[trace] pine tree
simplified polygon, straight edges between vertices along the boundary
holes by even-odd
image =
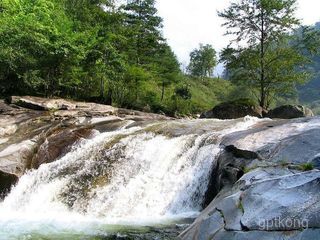
[[[162,19],[157,15],[157,10],[155,6],[155,0],[133,0],[127,2],[129,3],[123,6],[125,13],[124,19],[127,32],[128,43],[129,47],[129,57],[133,62],[135,64],[142,65],[147,64],[150,60],[156,53],[160,44],[164,42],[164,40],[161,34],[160,30],[162,27]]]

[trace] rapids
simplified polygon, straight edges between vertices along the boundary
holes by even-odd
[[[120,238],[128,228],[138,232],[149,232],[145,227],[174,225],[196,217],[201,210],[207,188],[212,167],[221,150],[219,145],[224,135],[235,132],[245,130],[262,120],[255,118],[248,117],[237,120],[187,120],[163,121],[147,124],[139,124],[129,121],[124,124],[116,130],[107,132],[100,132],[96,130],[90,139],[82,139],[74,144],[69,152],[52,163],[41,165],[39,169],[29,171],[23,175],[7,197],[0,204],[0,239],[90,239],[99,236],[106,240],[109,234],[115,234]]]

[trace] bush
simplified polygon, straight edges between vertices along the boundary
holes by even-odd
[[[301,165],[300,166],[300,170],[305,171],[310,171],[314,169],[314,167],[312,163],[305,163]]]

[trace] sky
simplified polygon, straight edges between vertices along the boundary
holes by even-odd
[[[189,60],[189,53],[194,49],[198,47],[199,43],[210,44],[218,51],[227,46],[229,41],[229,37],[224,36],[225,29],[221,27],[222,21],[217,15],[217,11],[221,11],[229,6],[231,0],[157,0],[157,5],[158,13],[163,19],[164,28],[163,29],[163,33],[169,44],[173,49],[182,65],[187,65]],[[297,17],[302,20],[302,23],[306,25],[311,25],[320,20],[320,15],[319,11],[320,7],[320,0],[298,0]]]

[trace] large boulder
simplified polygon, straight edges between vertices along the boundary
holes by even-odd
[[[228,119],[232,119],[241,118],[247,116],[262,117],[263,113],[263,109],[260,107],[256,105],[251,101],[248,99],[240,99],[234,101],[222,103],[218,105],[211,110],[202,114],[201,114],[200,118],[207,118]]]
[[[277,177],[278,178],[265,179],[250,185],[246,190],[242,192],[241,198],[243,211],[243,215],[241,219],[241,223],[244,229],[249,230],[276,231],[298,230],[305,228],[320,228],[320,170],[314,170],[306,172]]]
[[[320,119],[317,117],[312,118],[303,118],[288,120],[275,120],[264,123],[255,128],[241,132],[236,132],[224,137],[222,145],[226,146],[226,150],[231,151],[235,157],[240,157],[244,158],[249,157],[246,155],[262,159],[269,164],[269,163],[282,165],[287,164],[300,165],[310,163],[317,165],[317,160],[320,155],[320,147],[319,143],[320,139],[320,127],[319,123]]]
[[[292,119],[295,118],[307,117],[311,117],[314,116],[312,110],[304,106],[298,105],[284,105],[279,107],[278,107],[269,111],[265,116],[269,118]]]
[[[201,213],[191,226],[179,235],[180,239],[219,240],[231,240],[236,239],[240,240],[261,239],[267,240],[278,239],[288,239],[304,240],[313,239],[320,240],[320,180],[319,161],[320,157],[319,137],[320,125],[319,118],[304,118],[289,120],[282,119],[276,120],[266,120],[258,124],[254,128],[225,136],[220,146],[225,149],[218,158],[211,178],[207,196],[211,202]]]
[[[33,138],[33,139],[23,141],[15,144],[11,144],[7,147],[0,151],[0,170],[13,174],[20,176],[22,175],[27,167],[28,164],[31,160],[35,152],[37,147],[37,143],[38,139],[37,138]]]
[[[200,240],[223,239],[264,239],[268,240],[277,239],[299,239],[303,240],[314,239],[319,239],[320,227],[320,219],[319,215],[320,203],[320,197],[319,193],[320,189],[320,171],[316,170],[302,173],[294,173],[281,169],[273,168],[257,169],[244,175],[233,189],[227,192],[220,194],[201,214],[190,227],[181,234],[180,238],[190,240],[196,239]],[[310,238],[310,236],[319,236],[316,238]],[[316,232],[309,232],[311,230]]]

